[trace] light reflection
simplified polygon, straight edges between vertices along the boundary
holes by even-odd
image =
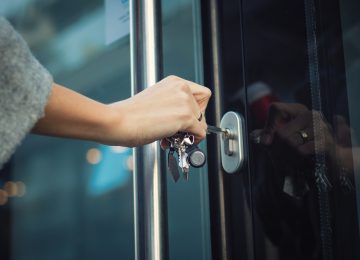
[[[132,167],[132,163],[130,158],[132,153],[132,149],[120,147],[115,148],[110,146],[103,145],[99,145],[98,150],[101,155],[101,161],[95,165],[91,166],[91,175],[89,180],[89,184],[88,188],[90,193],[97,196],[111,191],[122,187],[126,186],[131,179],[130,170],[129,164]]]
[[[96,148],[91,148],[93,149],[89,149],[86,155],[86,160],[87,158],[88,163],[93,164],[98,164],[101,160],[102,155],[100,150]]]
[[[25,183],[21,182],[22,181],[18,181],[16,182],[17,190],[17,196],[19,197],[23,197],[25,195],[26,191],[26,187]]]
[[[8,197],[12,197],[17,195],[18,193],[18,187],[16,183],[9,181],[7,182],[6,182],[4,186],[4,190],[5,190],[8,196]]]
[[[6,191],[2,189],[0,189],[0,206],[5,205],[8,201],[8,195]]]
[[[111,150],[115,153],[122,153],[128,150],[126,149],[130,149],[129,148],[121,146],[111,146]]]
[[[133,171],[134,169],[134,165],[132,164],[134,164],[133,160],[133,156],[132,155],[128,157],[126,162],[128,170]]]

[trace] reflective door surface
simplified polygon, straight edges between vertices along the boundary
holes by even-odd
[[[239,259],[243,260],[322,259],[360,259],[360,152],[358,140],[360,133],[359,103],[360,97],[360,6],[358,1],[332,0],[326,1],[306,0],[296,1],[274,0],[186,0],[178,1],[162,0],[162,47],[164,76],[174,74],[211,87],[214,94],[206,116],[210,124],[217,125],[222,114],[231,110],[241,113],[246,118],[246,165],[234,175],[227,174],[221,169],[219,154],[219,138],[210,135],[201,147],[207,151],[208,165],[200,170],[192,170],[188,182],[181,180],[175,184],[167,171],[167,203],[169,259]],[[0,174],[1,259],[134,259],[134,242],[132,164],[131,150],[121,147],[110,147],[79,141],[30,136]],[[130,63],[129,38],[127,33],[110,44],[106,43],[106,9],[102,0],[82,1],[51,1],[29,0],[25,1],[4,1],[1,11],[24,37],[37,57],[54,76],[56,81],[102,102],[111,102],[130,97]]]
[[[0,258],[16,260],[25,259],[134,259],[133,200],[131,149],[120,147],[110,147],[88,142],[44,137],[29,135],[17,152],[8,166],[0,175],[0,187],[2,196],[0,209],[1,215],[1,245]],[[0,14],[5,15],[27,42],[36,57],[52,74],[55,81],[101,102],[110,103],[130,96],[130,58],[128,30],[122,31],[124,37],[108,45],[106,39],[106,9],[104,0],[78,1],[45,1],[39,0],[19,1],[5,0],[0,3]]]
[[[191,168],[188,182],[181,177],[177,184],[173,180],[169,171],[166,172],[167,178],[167,197],[168,219],[169,251],[169,259],[180,260],[184,259],[205,260],[211,259],[210,228],[209,198],[207,166],[199,169]],[[203,84],[202,48],[201,21],[201,16],[200,1],[196,0],[183,0],[179,1],[167,0],[161,0],[162,8],[163,58],[164,76],[171,75],[176,75],[198,83]],[[199,146],[204,151],[206,151],[206,141]]]
[[[220,60],[211,66],[206,66],[206,84],[216,86],[214,67],[219,66],[221,103],[212,103],[212,112],[234,110],[245,115],[247,127],[247,166],[234,175],[228,175],[218,170],[216,163],[209,161],[210,200],[212,231],[212,252],[214,259],[359,259],[360,231],[359,174],[358,170],[359,106],[359,28],[360,21],[358,15],[360,8],[358,1],[317,1],[313,0],[295,1],[265,0],[247,1],[213,1],[219,13],[218,24],[220,31],[218,40]],[[207,28],[206,40],[210,41],[214,31],[214,24]],[[217,144],[209,140],[208,153],[213,154]],[[205,61],[214,60],[214,54],[209,47]],[[220,173],[222,185],[216,185],[219,179],[213,177]],[[209,116],[209,121],[214,124],[217,118]],[[211,19],[214,12],[212,8],[207,14]],[[203,1],[203,6],[211,6],[207,1]],[[214,194],[220,186],[223,192]],[[209,18],[204,25],[213,21]],[[219,230],[220,222],[225,225]]]
[[[354,14],[360,11],[359,1],[276,1],[270,0],[250,1],[242,0],[242,21],[244,45],[244,55],[245,101],[248,113],[249,149],[249,159],[253,215],[254,255],[255,259],[359,259],[360,232],[359,227],[360,192],[358,166],[360,158],[358,153],[359,121],[359,89],[359,43],[355,41],[359,36],[360,18]]]

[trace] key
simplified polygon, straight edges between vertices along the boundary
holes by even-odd
[[[179,167],[181,168],[185,179],[188,180],[189,165],[187,161],[187,158],[188,156],[186,152],[186,144],[185,146],[183,142],[178,149],[179,163]]]
[[[188,180],[189,174],[189,166],[190,166],[187,160],[188,155],[187,154],[185,151],[181,151],[181,153],[179,157],[179,164],[181,164],[181,166],[180,166],[182,170],[183,174],[185,180]]]
[[[168,153],[168,168],[172,176],[174,181],[177,182],[180,176],[178,168],[177,161],[174,156],[174,154],[175,150],[173,146],[171,146]]]
[[[207,130],[208,134],[213,133],[218,134],[222,134],[222,138],[224,143],[224,146],[225,154],[231,156],[233,153],[233,149],[231,146],[230,140],[234,137],[233,136],[229,129],[220,128],[215,126],[208,125],[208,126]]]
[[[170,147],[168,155],[168,167],[173,178],[176,183],[180,175],[176,164],[176,160],[173,153],[176,153],[178,157],[178,167],[180,167],[183,174],[185,180],[188,180],[189,176],[189,172],[190,166],[198,168],[203,166],[205,164],[206,160],[205,154],[198,148],[196,144],[194,144],[195,139],[193,135],[184,132],[180,132],[171,137],[167,138],[167,141],[170,143]]]
[[[174,181],[177,182],[180,176],[180,174],[178,168],[178,161],[175,157],[174,153],[176,152],[177,158],[179,158],[179,155],[178,150],[180,146],[180,138],[179,134],[174,135],[174,136],[167,138],[167,140],[170,144],[170,146],[168,156],[168,167]]]
[[[188,156],[187,149],[194,144],[195,139],[193,135],[190,135],[186,133],[183,138],[182,142],[181,143],[182,147],[181,151],[181,155],[182,167],[185,179],[189,180],[188,179],[188,175],[190,166],[188,159]]]
[[[220,128],[215,126],[208,125],[207,130],[208,134],[212,133],[219,134],[230,135],[230,134],[229,130],[224,128]]]

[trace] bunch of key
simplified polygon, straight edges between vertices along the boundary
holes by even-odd
[[[206,156],[198,147],[194,142],[195,140],[194,136],[188,133],[183,132],[179,132],[173,136],[168,138],[167,139],[170,144],[168,156],[168,167],[170,171],[175,182],[177,182],[180,176],[178,168],[179,166],[181,169],[185,180],[188,180],[189,176],[189,172],[190,166],[197,168],[201,167],[205,164],[206,160]],[[175,155],[178,159],[176,161]]]

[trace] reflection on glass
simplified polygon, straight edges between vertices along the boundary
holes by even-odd
[[[107,146],[101,145],[99,148],[92,148],[88,150],[87,155],[88,162],[91,164],[96,164],[92,168],[91,176],[89,182],[88,188],[90,193],[97,196],[108,192],[112,190],[121,188],[129,184],[132,176],[130,172],[132,169],[132,149],[126,148],[128,149],[115,148]]]
[[[356,1],[340,1],[340,6],[342,29],[342,36],[344,48],[344,55],[346,72],[347,92],[349,111],[350,117],[349,121],[351,125],[351,139],[353,146],[352,150],[354,163],[352,167],[355,173],[356,190],[360,190],[360,150],[355,146],[359,146],[360,126],[360,118],[358,114],[360,95],[359,87],[360,85],[360,41],[359,43],[360,35],[360,20],[357,15],[358,10],[360,9],[360,4]],[[358,192],[357,197],[358,221],[358,225],[360,228],[360,197]],[[347,152],[350,156],[351,149],[348,149]]]
[[[170,172],[166,172],[168,181],[167,182],[168,224],[169,226],[169,258],[173,260],[188,259],[206,260],[211,259],[210,233],[208,195],[207,170],[206,166],[199,169],[191,168],[189,174],[189,181],[184,180],[182,177],[175,183]],[[177,75],[192,81],[196,81],[201,84],[201,79],[199,76],[203,74],[200,64],[202,63],[201,56],[201,49],[197,48],[201,43],[201,33],[194,34],[200,30],[200,25],[197,19],[200,19],[200,1],[186,0],[176,1],[162,0],[163,40],[163,52],[164,76],[169,75]],[[203,143],[200,147],[205,152],[205,146]]]
[[[359,75],[359,71],[352,73],[359,56],[357,51],[359,44],[354,42],[357,37],[355,32],[359,22],[354,10],[359,10],[358,3],[341,1],[341,17],[339,13],[339,2],[331,0],[324,5],[312,0],[294,3],[263,1],[244,1],[245,58],[246,92],[239,94],[239,99],[246,94],[247,105],[249,113],[251,133],[251,167],[254,221],[255,252],[257,259],[359,259],[359,204],[357,196],[359,189],[357,168],[360,159],[358,139],[358,89],[354,74]]]
[[[0,201],[2,213],[9,219],[0,238],[1,243],[0,258],[17,260],[26,259],[134,259],[133,200],[132,180],[130,166],[131,149],[124,149],[120,147],[109,147],[87,142],[35,136],[29,136],[17,152],[9,168],[2,172],[2,176],[6,181],[0,184]],[[51,73],[57,82],[102,102],[108,103],[130,97],[130,88],[129,38],[128,34],[107,46],[105,36],[105,9],[103,0],[69,1],[60,0],[48,1],[37,0],[11,1],[0,2],[0,14],[6,16],[27,42],[36,57]],[[4,255],[6,249],[11,252]]]

